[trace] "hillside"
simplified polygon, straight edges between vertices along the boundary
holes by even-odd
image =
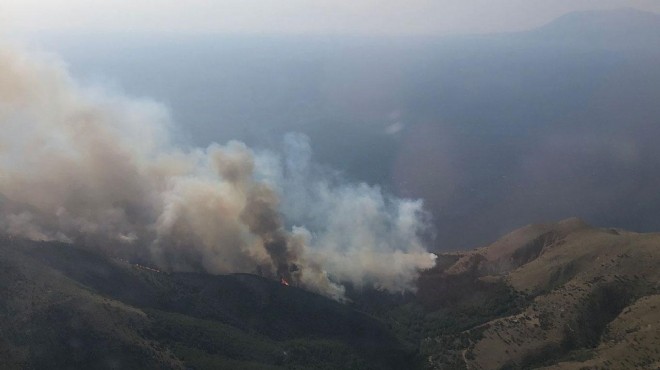
[[[128,369],[307,368],[399,368],[410,361],[411,349],[404,346],[388,333],[382,322],[329,299],[253,275],[239,274],[222,276],[188,273],[167,274],[146,267],[115,260],[69,245],[46,242],[34,242],[5,238],[0,241],[0,353],[4,368],[66,369],[72,368]]]
[[[546,366],[553,369],[580,369],[605,368],[656,369],[660,364],[660,317],[656,308],[660,300],[660,234],[641,234],[612,229],[594,228],[577,219],[569,219],[553,224],[531,225],[508,234],[489,246],[471,251],[443,255],[450,262],[422,278],[417,302],[427,302],[420,339],[422,352],[428,356],[427,368],[439,369],[528,369]],[[459,317],[445,330],[438,330],[431,320],[452,311],[482,313],[477,321],[461,323]],[[440,298],[448,282],[462,282],[459,292],[454,291],[454,300],[449,302]]]
[[[344,304],[254,275],[240,274],[218,276],[192,273],[169,273],[113,259],[71,245],[4,238],[0,242],[0,356],[6,369],[114,368],[129,369],[157,368],[162,369],[264,368],[445,369],[583,369],[587,368],[656,369],[660,364],[660,314],[657,308],[660,303],[660,234],[639,234],[616,229],[595,228],[576,218],[554,223],[531,225],[509,233],[488,246],[468,251],[439,254],[437,267],[421,274],[416,294],[394,295],[374,290],[348,290],[351,302]]]

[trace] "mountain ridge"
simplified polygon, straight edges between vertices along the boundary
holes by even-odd
[[[263,369],[290,368],[330,368],[511,369],[656,368],[660,363],[657,307],[660,302],[660,252],[660,233],[643,234],[614,229],[593,227],[576,217],[554,223],[534,224],[515,230],[489,245],[466,251],[439,253],[437,266],[420,274],[417,292],[395,295],[371,289],[347,289],[348,302],[344,304],[252,274],[212,275],[197,273],[169,273],[115,259],[67,244],[4,238],[0,241],[0,333],[0,356],[10,368],[63,368],[87,365],[99,368],[236,368]]]
[[[528,31],[531,36],[541,37],[543,42],[561,42],[587,48],[597,48],[617,50],[645,49],[655,53],[660,42],[660,14],[629,8],[620,8],[618,9],[580,11],[568,13],[538,28]]]
[[[0,348],[15,365],[9,368],[63,368],[72,367],[121,368],[266,368],[270,366],[307,367],[343,367],[345,363],[359,363],[361,368],[396,368],[411,354],[386,329],[385,325],[377,320],[319,295],[254,275],[242,274],[213,276],[199,273],[167,273],[107,258],[95,252],[60,243],[4,239],[0,243],[3,270],[0,276],[4,289],[0,304],[0,331],[12,333]]]
[[[657,270],[659,259],[660,233],[642,234],[613,229],[594,228],[578,219],[569,219],[556,223],[527,226],[508,234],[489,246],[466,252],[452,265],[444,269],[446,276],[471,274],[478,281],[504,281],[516,292],[523,295],[525,303],[513,314],[506,314],[460,332],[470,340],[459,352],[464,363],[462,368],[475,369],[534,368],[545,366],[555,369],[610,368],[657,368],[660,358],[657,352],[660,338],[652,328],[658,324],[658,318],[650,309],[660,298],[660,274]],[[520,255],[530,256],[530,249],[534,258],[518,259]],[[641,312],[637,316],[630,312]]]

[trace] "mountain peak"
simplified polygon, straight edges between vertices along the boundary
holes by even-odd
[[[592,46],[607,48],[643,48],[656,49],[660,42],[660,14],[653,13],[631,8],[620,8],[616,9],[579,11],[563,15],[538,29],[532,33],[547,40],[554,41],[572,42],[580,44],[586,43]]]
[[[565,14],[552,21],[542,28],[551,27],[579,27],[584,29],[595,28],[610,28],[614,27],[625,28],[640,28],[646,26],[657,26],[660,22],[660,14],[640,10],[632,8],[619,8],[615,9],[607,9],[578,11]]]

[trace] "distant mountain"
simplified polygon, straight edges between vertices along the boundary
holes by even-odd
[[[427,60],[411,74],[402,122],[411,122],[401,133],[392,173],[397,190],[405,195],[422,197],[433,214],[438,233],[438,249],[457,249],[487,242],[498,235],[527,223],[578,216],[595,225],[620,227],[637,231],[660,230],[660,204],[650,188],[660,186],[658,146],[649,139],[660,134],[660,15],[626,9],[569,13],[539,29],[524,32],[445,39],[428,47]]]
[[[116,260],[70,245],[3,238],[0,244],[0,359],[3,369],[57,369],[80,368],[119,369],[337,369],[527,369],[543,367],[555,369],[612,368],[657,369],[660,364],[660,313],[660,234],[639,234],[617,229],[597,229],[575,218],[555,223],[531,225],[508,234],[488,246],[474,250],[439,254],[437,267],[421,274],[416,294],[394,295],[374,290],[348,291],[351,302],[343,304],[253,275],[241,274],[218,276],[190,273],[166,273],[144,266]]]
[[[646,12],[630,8],[622,9],[587,11],[569,13],[530,33],[532,35],[544,37],[548,41],[560,42],[593,48],[618,49],[646,49],[655,53],[660,52],[660,14]]]

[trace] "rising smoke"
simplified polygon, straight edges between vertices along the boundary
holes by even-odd
[[[368,285],[395,292],[413,289],[418,272],[434,265],[434,256],[426,251],[420,236],[427,229],[428,219],[420,201],[399,199],[384,194],[378,187],[347,183],[338,176],[312,164],[309,139],[300,133],[285,136],[282,154],[253,150],[239,142],[189,149],[173,146],[170,136],[172,125],[167,111],[162,105],[143,99],[133,99],[99,89],[79,86],[55,57],[31,55],[8,48],[0,48],[0,226],[5,233],[35,240],[55,240],[102,249],[112,254],[144,259],[168,271],[206,271],[210,273],[252,272],[276,278],[283,277],[299,285],[337,299],[343,299],[344,281],[358,287]]]

